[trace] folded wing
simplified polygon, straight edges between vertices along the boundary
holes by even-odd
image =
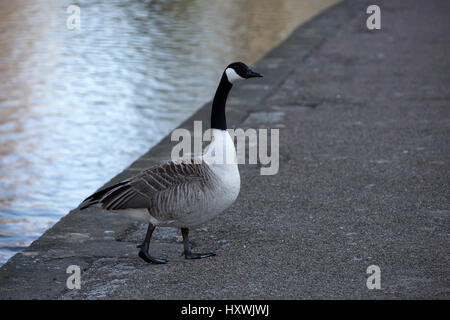
[[[209,167],[205,162],[196,163],[192,161],[169,161],[145,170],[139,174],[130,179],[125,180],[95,193],[82,202],[80,209],[82,210],[90,206],[100,204],[103,209],[109,210],[140,209],[144,208],[149,210],[154,216],[163,216],[168,213],[175,215],[181,210],[187,207],[194,202],[200,201],[213,191],[215,176]]]

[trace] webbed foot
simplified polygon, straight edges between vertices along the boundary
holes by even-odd
[[[215,253],[194,253],[189,251],[187,252],[183,252],[184,256],[185,254],[185,259],[200,259],[209,257],[213,256],[217,256],[216,255]]]
[[[144,244],[137,246],[140,250],[138,254],[138,256],[146,262],[148,263],[157,264],[164,264],[168,262],[168,260],[159,258],[152,257],[148,252],[148,247]]]

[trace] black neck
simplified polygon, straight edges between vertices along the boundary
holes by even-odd
[[[228,80],[226,76],[225,72],[224,72],[221,79],[213,100],[212,106],[211,119],[211,128],[215,129],[226,130],[227,128],[225,112],[225,108],[227,97],[232,87],[232,85]]]

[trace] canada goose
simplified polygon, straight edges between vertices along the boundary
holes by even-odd
[[[162,264],[168,260],[152,257],[149,252],[149,247],[152,234],[156,226],[180,228],[183,238],[185,259],[196,259],[214,256],[214,253],[191,253],[188,237],[189,229],[213,218],[230,206],[236,199],[240,190],[240,178],[236,158],[236,152],[233,140],[227,131],[225,112],[226,99],[235,81],[263,76],[255,72],[241,62],[236,62],[227,66],[223,73],[212,103],[211,120],[211,143],[207,146],[203,155],[195,162],[187,160],[177,161],[168,161],[159,165],[148,168],[135,176],[99,191],[84,200],[80,206],[82,210],[94,205],[100,206],[106,210],[124,214],[132,218],[149,223],[145,239],[142,244],[138,246],[140,258],[149,263]],[[218,150],[223,151],[228,160],[231,156],[232,161],[216,161],[215,156]]]

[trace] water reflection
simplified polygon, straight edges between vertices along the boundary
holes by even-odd
[[[0,264],[28,244],[88,195],[154,144],[212,97],[221,69],[231,61],[240,60],[252,63],[288,35],[292,29],[320,10],[332,4],[336,0],[262,0],[240,1],[236,0],[104,1],[81,0],[76,2],[81,8],[81,30],[69,30],[66,26],[68,0],[0,1],[0,142]]]

